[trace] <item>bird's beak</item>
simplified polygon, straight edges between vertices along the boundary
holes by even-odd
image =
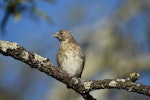
[[[57,34],[53,34],[52,36],[56,38],[58,37]]]
[[[58,38],[59,36],[57,31],[56,33],[52,35],[53,37]]]
[[[56,38],[58,38],[58,35],[56,34],[51,35]]]

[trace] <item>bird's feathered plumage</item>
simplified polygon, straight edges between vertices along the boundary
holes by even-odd
[[[76,77],[81,77],[82,72],[84,67],[85,59],[85,57],[82,51],[82,50],[78,44],[74,39],[70,32],[67,30],[61,30],[55,34],[54,37],[59,38],[57,39],[61,42],[60,47],[57,53],[57,59],[58,67],[60,67],[70,75]]]

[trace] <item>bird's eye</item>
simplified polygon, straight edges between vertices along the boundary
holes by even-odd
[[[64,33],[60,32],[60,36],[61,35]]]

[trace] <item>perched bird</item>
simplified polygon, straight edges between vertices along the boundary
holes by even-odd
[[[84,66],[85,61],[85,57],[80,47],[73,37],[70,31],[66,30],[61,30],[57,32],[55,32],[57,33],[52,36],[56,38],[60,41],[60,44],[61,42],[60,47],[57,53],[57,61],[58,67],[62,68],[62,70],[63,70],[71,76],[72,76],[76,77],[81,78],[81,76]]]

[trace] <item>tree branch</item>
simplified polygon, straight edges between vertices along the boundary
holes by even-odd
[[[0,53],[6,56],[10,56],[27,64],[32,68],[35,68],[40,71],[45,73],[50,76],[51,76],[57,80],[67,85],[67,87],[71,88],[77,92],[77,93],[81,94],[84,99],[87,100],[96,100],[88,93],[91,91],[98,89],[113,89],[111,88],[118,89],[123,89],[128,91],[131,92],[139,93],[148,96],[150,96],[150,86],[146,86],[134,82],[138,79],[139,75],[140,74],[136,73],[131,74],[129,78],[125,79],[110,79],[98,80],[94,80],[86,81],[79,78],[72,77],[70,76],[62,70],[60,68],[53,66],[49,59],[47,58],[42,57],[37,54],[26,50],[21,46],[20,46],[16,43],[5,41],[1,41],[0,39]]]

